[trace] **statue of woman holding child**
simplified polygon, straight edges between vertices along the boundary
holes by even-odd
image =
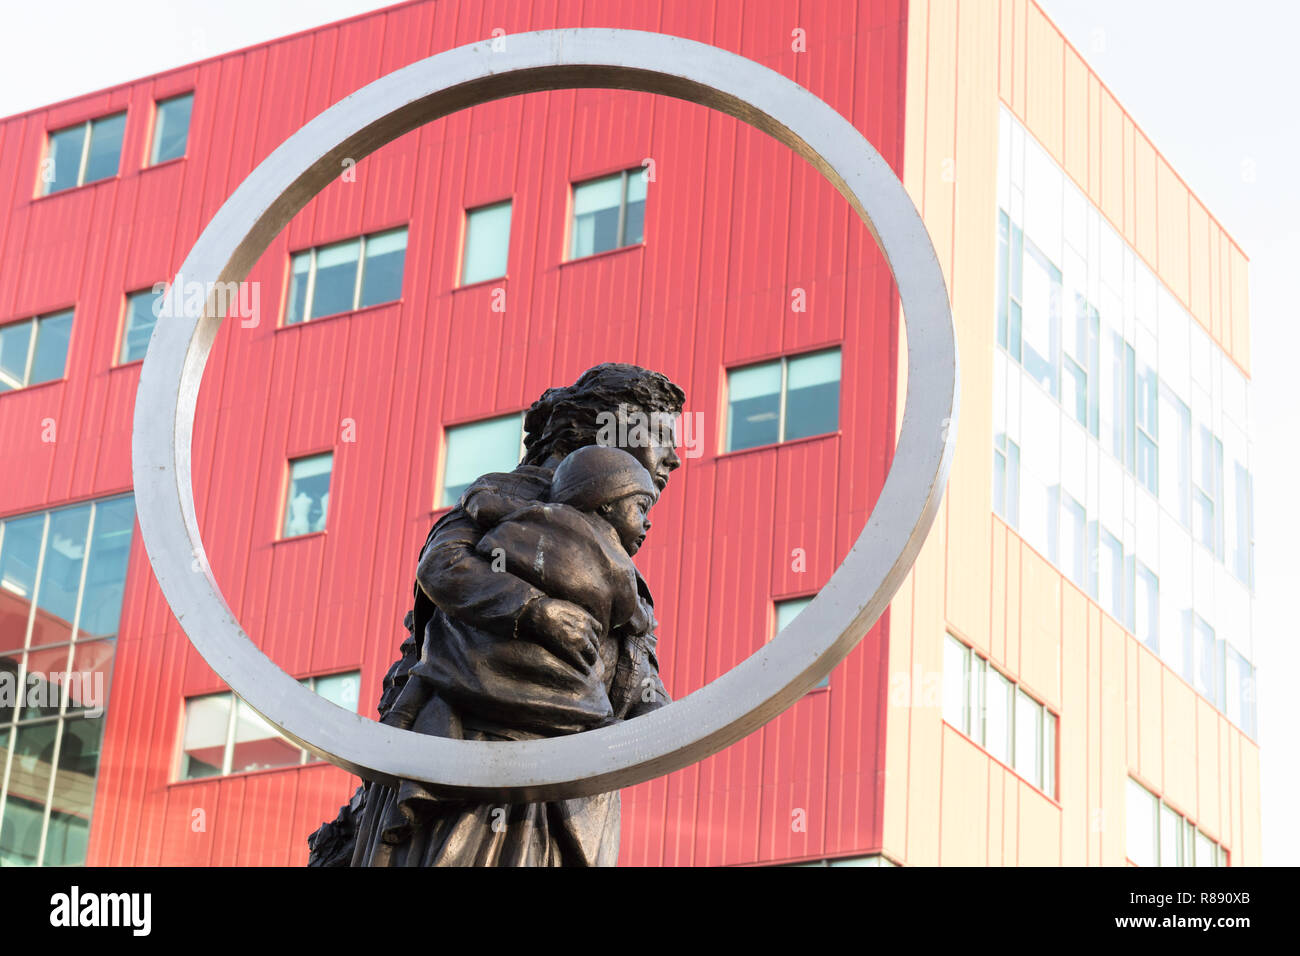
[[[652,597],[632,560],[651,526],[648,515],[680,461],[676,453],[676,421],[685,400],[683,391],[659,373],[627,364],[605,363],[587,371],[571,386],[548,389],[525,415],[525,459],[512,473],[481,476],[435,525],[421,551],[403,655],[385,677],[380,721],[418,732],[459,739],[509,741],[582,732],[637,716],[670,703],[659,674]],[[619,850],[619,793],[544,803],[485,805],[436,797],[409,779],[396,788],[367,783],[335,820],[312,835],[312,865],[395,866],[484,865],[614,865]]]

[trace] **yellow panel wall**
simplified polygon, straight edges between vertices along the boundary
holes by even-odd
[[[1260,861],[1258,748],[991,512],[992,374],[998,107],[1008,106],[1243,371],[1250,371],[1246,257],[1162,157],[1080,55],[1030,0],[914,0],[909,9],[904,182],[932,234],[952,300],[962,366],[961,425],[948,493],[935,528],[891,610],[882,851],[904,864],[1124,865],[1126,780],[1133,775],[1227,847],[1234,866]],[[1059,800],[1051,799],[942,720],[941,700],[923,688],[942,672],[942,637],[946,630],[967,642],[1059,714]],[[901,353],[900,390],[907,382]]]

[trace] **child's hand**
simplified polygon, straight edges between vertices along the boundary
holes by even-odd
[[[599,662],[598,644],[600,625],[596,619],[577,605],[559,599],[541,598],[528,604],[521,620],[525,634],[550,651],[556,656],[585,674],[593,672]]]

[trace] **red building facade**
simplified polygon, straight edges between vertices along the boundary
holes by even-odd
[[[694,691],[751,653],[775,632],[781,602],[813,595],[853,543],[883,482],[894,442],[897,317],[895,286],[869,234],[817,174],[779,145],[731,118],[664,97],[601,90],[533,94],[475,108],[423,127],[341,173],[272,244],[249,278],[254,295],[222,327],[200,398],[194,440],[196,503],[212,570],[248,633],[287,672],[324,688],[359,673],[359,711],[373,717],[381,680],[402,639],[417,553],[450,485],[450,435],[459,426],[520,412],[542,391],[601,361],[626,361],[661,370],[687,390],[684,461],[654,513],[655,529],[637,560],[657,599],[662,669],[674,698]],[[35,382],[36,357],[0,400],[0,521],[50,512],[41,546],[52,555],[66,508],[131,492],[130,436],[141,340],[131,295],[171,280],[198,233],[246,174],[303,122],[368,81],[416,60],[475,40],[561,26],[614,26],[676,34],[732,50],[796,79],[849,118],[902,174],[906,3],[744,4],[408,3],[0,121],[0,181],[8,184],[0,246],[0,328],[73,310],[63,375]],[[49,747],[23,746],[24,717],[7,715],[6,851],[14,862],[117,864],[302,864],[306,836],[350,796],[356,780],[231,720],[226,750],[186,744],[187,725],[225,688],[193,650],[158,592],[138,531],[131,539],[115,636],[101,742],[69,757],[80,718],[69,701],[49,715]],[[697,766],[624,792],[622,861],[631,864],[735,864],[872,856],[882,845],[887,616],[829,679],[765,729]],[[728,370],[833,350],[840,351],[834,429],[728,452]],[[366,283],[384,274],[373,258],[346,308],[315,317],[294,295],[327,295],[330,263],[352,240],[406,230],[397,296],[367,305]],[[583,211],[576,185],[629,170],[645,184],[642,236],[589,255],[574,231]],[[510,201],[504,276],[465,284],[469,212]],[[39,673],[30,619],[52,610],[38,596],[33,612],[6,617],[15,673]],[[295,518],[292,503],[304,459],[328,463],[328,497]],[[167,109],[189,94],[192,107],[179,153]],[[120,136],[117,174],[95,178],[96,163]],[[31,356],[59,330],[36,322]],[[89,596],[69,599],[84,623]],[[84,851],[74,835],[88,817]],[[84,627],[65,646],[75,656]]]

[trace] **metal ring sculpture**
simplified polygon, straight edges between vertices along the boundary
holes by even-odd
[[[780,141],[811,163],[842,194],[870,229],[892,270],[902,302],[908,346],[908,381],[902,430],[884,488],[854,547],[815,600],[778,637],[710,684],[667,707],[628,722],[575,735],[521,742],[472,742],[428,736],[379,724],[328,702],[293,680],[254,645],[235,618],[208,568],[193,505],[191,439],[200,379],[223,317],[212,294],[201,308],[174,282],[150,342],[137,393],[133,440],[133,470],[140,526],[157,580],[178,621],[206,661],[251,707],[290,739],[351,772],[373,780],[415,779],[443,796],[513,802],[574,798],[629,786],[687,766],[743,738],[792,705],[849,653],[884,610],[915,560],[937,513],[955,446],[958,374],[954,327],[941,268],[925,226],[898,178],[868,140],[830,106],[786,77],[740,56],[684,38],[620,29],[563,29],[514,35],[453,49],[386,75],[335,104],[291,136],[248,176],[206,227],[180,269],[186,287],[214,290],[242,281],[275,236],[344,166],[434,119],[485,102],[528,92],[570,88],[619,88],[672,96],[730,114]]]

